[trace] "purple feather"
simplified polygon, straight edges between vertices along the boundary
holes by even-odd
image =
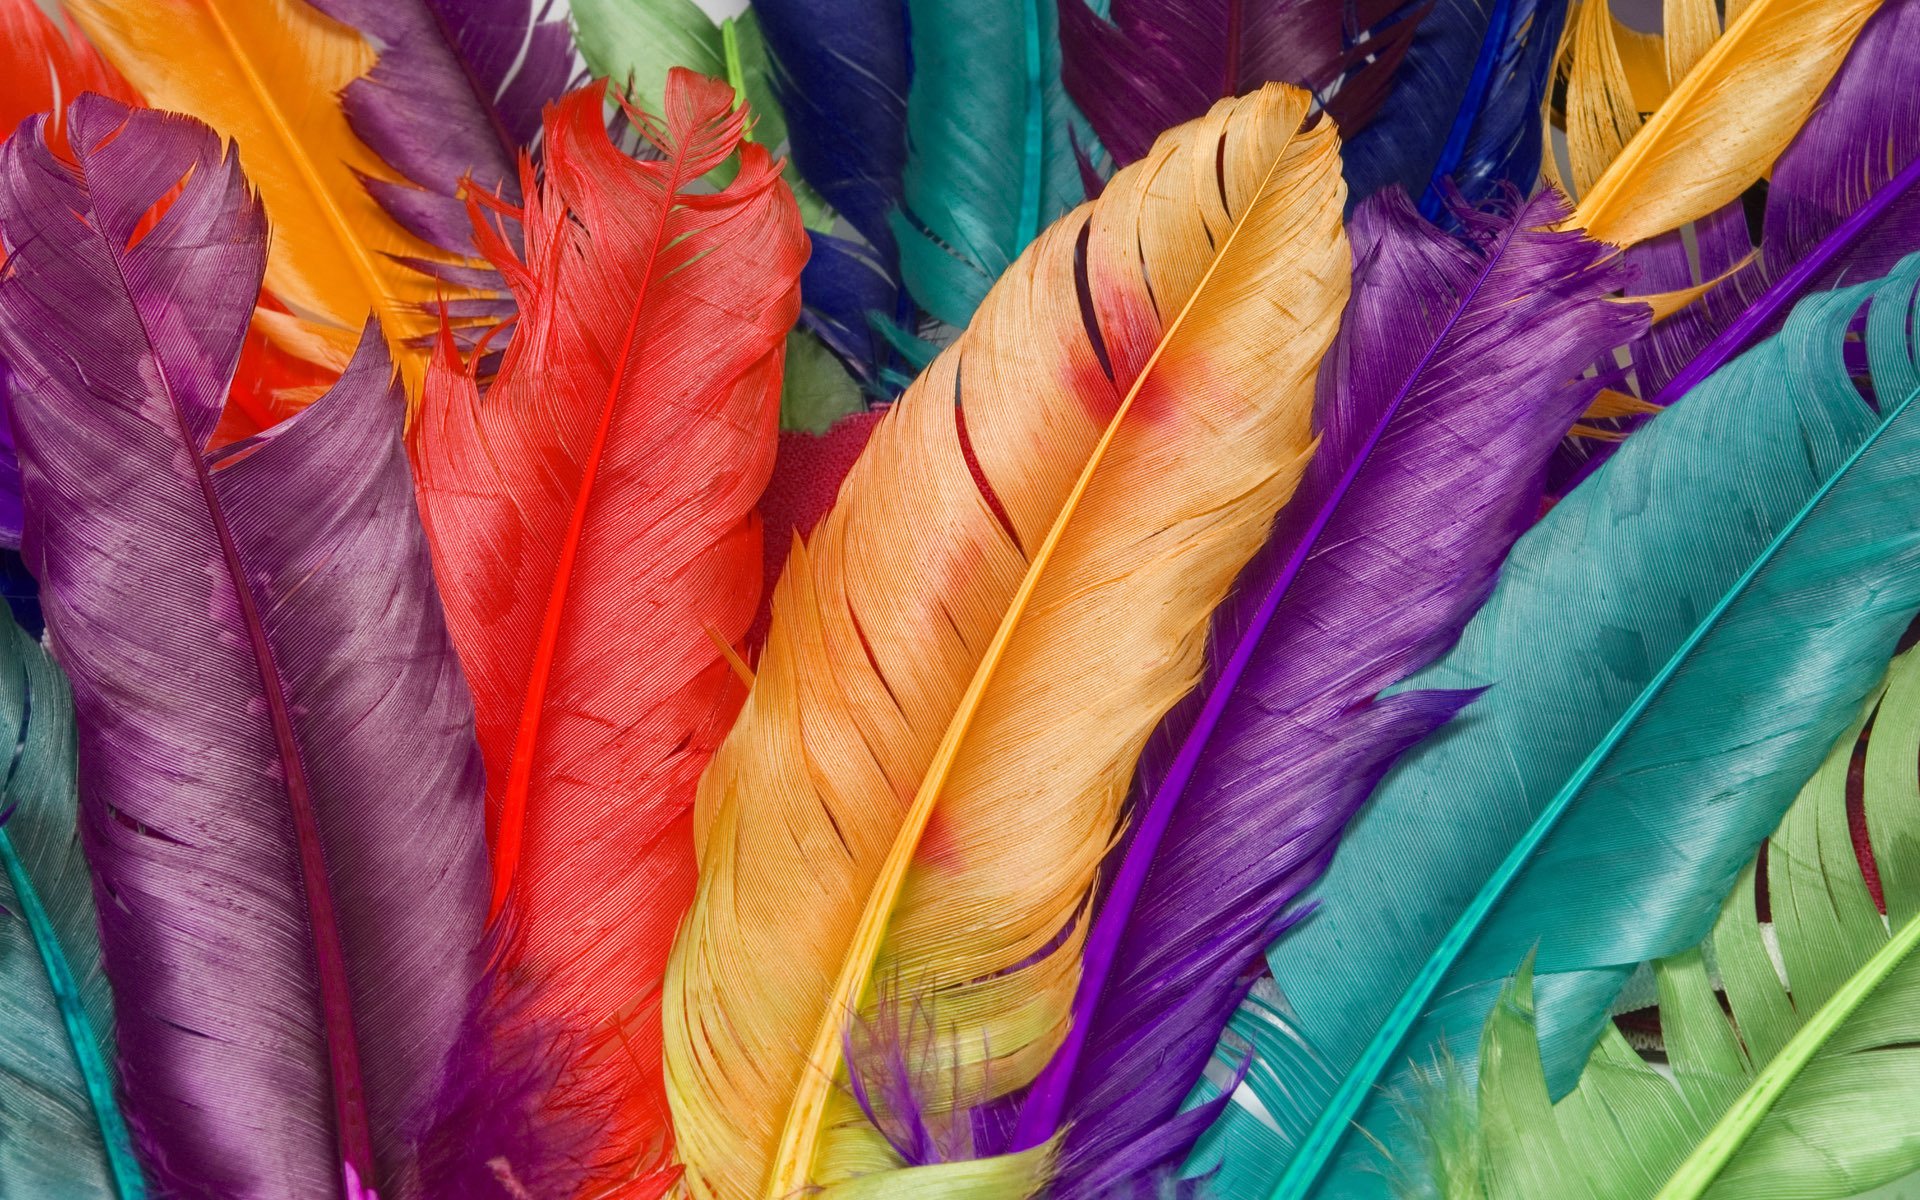
[[[1068,1125],[1054,1196],[1076,1200],[1177,1164],[1201,1129],[1178,1113],[1259,968],[1261,952],[1292,917],[1285,908],[1323,870],[1346,823],[1398,755],[1445,722],[1471,695],[1444,691],[1378,695],[1444,653],[1490,590],[1505,552],[1535,516],[1551,451],[1590,401],[1597,380],[1576,378],[1585,366],[1643,326],[1645,310],[1603,298],[1622,283],[1605,247],[1548,228],[1567,213],[1557,194],[1542,194],[1508,218],[1459,212],[1469,240],[1460,242],[1423,221],[1397,190],[1362,204],[1354,221],[1355,289],[1319,383],[1320,448],[1271,540],[1215,619],[1212,671],[1143,757],[1134,827],[1090,930],[1070,1037],[1028,1094],[1013,1148],[1036,1144]]]
[[[1086,0],[1059,0],[1063,83],[1119,166],[1142,157],[1162,131],[1204,114],[1215,102],[1274,81],[1295,82],[1326,97],[1328,111],[1347,135],[1363,127],[1379,108],[1420,21],[1431,4],[1399,0],[1112,0],[1109,18],[1100,17]]]
[[[1684,288],[1735,272],[1701,299],[1653,328],[1632,350],[1639,393],[1661,408],[1670,405],[1750,346],[1777,332],[1794,303],[1807,294],[1886,274],[1903,256],[1920,248],[1920,93],[1920,0],[1891,0],[1869,20],[1816,109],[1776,164],[1768,187],[1759,247],[1752,246],[1742,205],[1737,201],[1695,223],[1697,270],[1678,231],[1631,248],[1626,257],[1641,270],[1632,292],[1645,294]],[[1560,493],[1583,478],[1611,453],[1612,443],[1591,445]]]
[[[571,39],[564,20],[549,16],[550,0],[503,0],[309,0],[319,10],[367,35],[382,50],[374,69],[342,90],[341,102],[354,132],[414,187],[367,181],[374,196],[405,229],[451,254],[475,256],[468,213],[459,195],[464,180],[519,204],[518,158],[539,135],[542,108],[565,91],[573,72]]]
[[[68,110],[75,168],[47,150],[42,117],[0,149],[0,224],[12,252],[0,288],[0,345],[12,371],[11,412],[26,500],[25,556],[40,578],[49,633],[74,686],[84,831],[99,898],[127,1112],[160,1190],[168,1195],[281,1200],[421,1194],[417,1159],[452,1050],[468,1028],[487,893],[480,767],[467,692],[442,620],[401,442],[403,402],[375,327],[334,389],[302,414],[247,442],[207,455],[265,266],[266,222],[232,154],[198,122],[85,94]],[[132,242],[136,222],[179,180],[185,185],[155,229]]]

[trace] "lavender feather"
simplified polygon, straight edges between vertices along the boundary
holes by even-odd
[[[1262,950],[1292,917],[1286,906],[1325,869],[1342,828],[1398,756],[1445,722],[1472,692],[1378,693],[1443,655],[1491,589],[1500,560],[1536,515],[1551,451],[1589,402],[1597,380],[1577,378],[1587,363],[1641,328],[1645,310],[1605,299],[1623,279],[1604,247],[1550,228],[1567,214],[1564,200],[1547,192],[1504,218],[1462,210],[1463,242],[1423,221],[1399,191],[1366,202],[1354,217],[1355,289],[1318,390],[1322,444],[1270,542],[1216,619],[1210,676],[1143,759],[1134,829],[1090,930],[1071,1034],[1029,1094],[1013,1146],[1038,1145],[1065,1122],[1068,1130],[1053,1195],[1072,1200],[1163,1172],[1184,1157],[1206,1120],[1180,1111],[1257,971]]]
[[[1327,109],[1348,136],[1365,126],[1379,108],[1418,25],[1434,0],[1115,0],[1105,18],[1086,0],[1059,0],[1063,84],[1120,166],[1142,157],[1162,131],[1204,114],[1215,101],[1276,81],[1296,83],[1327,97]]]
[[[469,700],[439,609],[401,442],[402,400],[375,327],[335,388],[302,414],[247,442],[206,454],[264,269],[267,227],[233,154],[197,121],[83,95],[68,112],[76,166],[62,165],[45,145],[43,117],[0,149],[0,219],[11,253],[0,289],[0,343],[15,381],[10,405],[26,498],[25,555],[39,576],[51,639],[73,682],[84,837],[94,871],[106,968],[116,994],[122,1087],[128,1117],[161,1192],[172,1196],[280,1200],[421,1194],[416,1145],[435,1104],[449,1052],[467,1029],[487,893],[481,834],[481,779]],[[130,245],[136,222],[179,180],[184,187],[155,229]]]
[[[514,0],[310,0],[317,9],[369,36],[382,50],[374,69],[342,90],[341,102],[354,132],[409,184],[367,179],[365,185],[394,219],[421,239],[454,255],[475,256],[469,218],[460,194],[464,179],[517,205],[520,199],[517,160],[539,135],[541,109],[564,92],[573,73],[571,40],[564,19],[550,16],[551,0]]]

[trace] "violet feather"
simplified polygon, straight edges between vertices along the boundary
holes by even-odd
[[[1086,0],[1058,0],[1063,83],[1118,165],[1142,158],[1160,132],[1206,113],[1213,103],[1275,81],[1295,83],[1326,97],[1327,109],[1348,136],[1364,126],[1380,107],[1417,26],[1434,0],[1112,0],[1104,17]]]
[[[469,698],[440,613],[401,440],[402,404],[378,329],[371,326],[341,380],[309,409],[259,437],[207,454],[265,266],[266,221],[231,152],[198,122],[85,94],[69,109],[70,167],[49,150],[41,117],[0,149],[0,221],[11,255],[0,283],[0,344],[13,378],[10,414],[25,483],[25,553],[40,579],[51,640],[71,678],[78,721],[81,818],[100,908],[105,967],[116,992],[121,1076],[127,1116],[159,1189],[167,1195],[275,1200],[418,1195],[417,1156],[450,1053],[468,1028],[487,893],[479,766]],[[178,184],[179,192],[152,231],[136,235],[138,222]]]
[[[572,43],[564,19],[550,16],[551,0],[309,0],[317,9],[371,37],[382,51],[373,71],[347,85],[339,98],[354,132],[409,184],[366,179],[367,188],[396,221],[423,240],[455,255],[474,256],[468,212],[460,196],[465,179],[482,191],[499,193],[510,205],[520,202],[517,159],[539,136],[542,108],[564,92],[573,74]]]
[[[1069,1037],[1026,1098],[1013,1148],[1034,1145],[1067,1128],[1054,1195],[1073,1200],[1177,1165],[1207,1121],[1180,1110],[1257,971],[1263,949],[1294,915],[1286,908],[1324,869],[1345,824],[1398,756],[1447,720],[1471,692],[1379,693],[1444,654],[1492,587],[1501,558],[1536,515],[1550,453],[1590,400],[1598,380],[1579,377],[1586,364],[1642,327],[1645,310],[1605,299],[1623,277],[1603,246],[1551,229],[1568,211],[1560,196],[1546,192],[1504,219],[1462,210],[1463,241],[1424,222],[1397,190],[1363,204],[1354,218],[1355,287],[1337,340],[1322,369],[1318,402],[1321,446],[1268,544],[1216,618],[1210,675],[1141,760],[1141,794],[1129,840],[1093,919]]]

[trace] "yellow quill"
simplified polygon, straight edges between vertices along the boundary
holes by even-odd
[[[266,283],[269,289],[304,319],[272,321],[269,333],[292,353],[320,362],[344,362],[370,312],[378,317],[413,395],[424,370],[426,351],[408,343],[435,326],[424,305],[471,295],[392,261],[393,254],[445,260],[445,256],[396,225],[363,188],[358,175],[397,178],[351,131],[335,94],[374,65],[375,52],[358,33],[297,0],[67,0],[67,8],[94,44],[151,104],[196,116],[237,144],[245,170],[262,195],[273,230]]]
[[[1764,175],[1793,138],[1846,55],[1861,27],[1883,0],[1751,0],[1676,85],[1660,107],[1583,195],[1566,226],[1585,229],[1592,237],[1626,247],[1675,229],[1726,204]],[[1705,35],[1697,13],[1683,39],[1686,50],[1676,50],[1670,35],[1666,56],[1671,64],[1697,51]]]
[[[797,547],[775,595],[773,628],[746,708],[703,779],[695,818],[701,887],[675,948],[664,989],[668,1087],[689,1193],[701,1198],[782,1198],[818,1186],[831,1195],[1021,1196],[1043,1185],[1047,1154],[910,1168],[845,1095],[842,1033],[854,1012],[878,1022],[877,992],[897,989],[938,1024],[927,1108],[937,1116],[1013,1091],[1031,1080],[1062,1037],[1078,974],[1082,906],[1114,837],[1136,756],[1159,719],[1199,678],[1210,615],[1294,488],[1309,451],[1313,379],[1349,290],[1336,136],[1325,120],[1307,129],[1310,96],[1274,84],[1162,136],[1152,152],[1040,237],[996,285],[968,328],[888,414],[811,542]]]

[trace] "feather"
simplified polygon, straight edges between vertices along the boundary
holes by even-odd
[[[67,103],[83,92],[94,91],[132,105],[139,99],[122,77],[77,33],[54,21],[35,0],[0,0],[0,134],[9,134],[31,115],[44,112],[51,116],[48,137],[59,152],[65,154],[64,116]]]
[[[1912,1067],[1912,992],[1920,976],[1900,966],[1920,938],[1913,865],[1920,801],[1911,761],[1920,738],[1920,656],[1909,651],[1894,663],[1868,711],[1843,734],[1727,898],[1707,942],[1654,964],[1671,1083],[1609,1030],[1572,1094],[1553,1107],[1542,1071],[1528,969],[1504,990],[1481,1036],[1478,1111],[1422,1112],[1421,1119],[1465,1117],[1472,1164],[1441,1196],[1507,1196],[1506,1178],[1588,1179],[1595,1195],[1693,1198],[1712,1184],[1715,1196],[1856,1195],[1920,1171]],[[1714,963],[1731,1012],[1723,1010],[1706,962]],[[1873,842],[1862,850],[1853,831],[1863,821]],[[1859,819],[1851,813],[1850,790],[1857,791]]]
[[[309,0],[322,13],[357,30],[383,49],[374,69],[348,83],[339,97],[352,131],[406,183],[370,178],[365,184],[393,220],[415,236],[456,258],[476,255],[463,191],[469,187],[519,203],[517,157],[531,148],[540,130],[540,111],[564,91],[574,68],[566,22],[546,17],[546,2],[521,0]]]
[[[1566,203],[1547,193],[1506,218],[1467,217],[1478,244],[1470,247],[1426,223],[1398,193],[1363,203],[1353,221],[1356,287],[1320,383],[1321,446],[1273,541],[1248,570],[1216,622],[1215,661],[1198,714],[1190,708],[1146,757],[1131,839],[1090,932],[1072,1032],[1025,1102],[1016,1147],[1040,1144],[1066,1120],[1068,1129],[1053,1196],[1093,1197],[1129,1178],[1178,1165],[1200,1128],[1169,1144],[1159,1139],[1201,1073],[1286,905],[1318,875],[1346,821],[1402,750],[1445,722],[1471,693],[1412,692],[1374,703],[1375,694],[1442,655],[1489,590],[1504,553],[1537,515],[1547,459],[1600,385],[1575,379],[1599,354],[1630,337],[1640,318],[1604,297],[1619,286],[1621,272],[1601,266],[1605,247],[1545,228],[1565,216]]]
[[[1504,1181],[1534,1177],[1587,1181],[1592,1195],[1692,1198],[1712,1187],[1713,1196],[1857,1195],[1920,1171],[1920,1096],[1913,1067],[1916,971],[1900,965],[1919,940],[1920,798],[1912,763],[1920,738],[1920,656],[1910,651],[1896,661],[1868,713],[1841,736],[1757,858],[1744,869],[1701,946],[1653,964],[1671,1082],[1633,1053],[1615,1030],[1607,1032],[1575,1091],[1551,1107],[1540,1063],[1530,972],[1522,971],[1493,1008],[1481,1040],[1478,1113],[1463,1105],[1474,1167],[1447,1197],[1517,1195]],[[1863,854],[1851,833],[1850,786],[1873,841]],[[1706,964],[1716,964],[1731,1013],[1723,1009]],[[1781,968],[1767,951],[1769,925]]]
[[[1631,346],[1635,385],[1655,409],[1669,405],[1757,340],[1776,332],[1792,304],[1807,293],[1841,285],[1844,280],[1879,277],[1920,242],[1920,104],[1904,81],[1920,79],[1920,2],[1892,0],[1870,17],[1812,115],[1773,167],[1758,244],[1751,241],[1742,205],[1737,200],[1695,222],[1690,239],[1677,230],[1631,247],[1626,256],[1642,273],[1634,291],[1655,291],[1684,298],[1689,289],[1706,293]],[[1583,478],[1609,453],[1606,445],[1592,448],[1575,479]]]
[[[691,188],[737,148],[748,115],[726,85],[676,69],[666,82],[664,119],[628,110],[663,160],[633,161],[610,143],[601,116],[605,84],[578,91],[549,112],[543,186],[527,185],[525,260],[483,231],[483,247],[514,288],[523,323],[485,400],[445,346],[435,359],[413,447],[421,504],[452,632],[474,690],[494,868],[493,908],[510,932],[497,970],[529,981],[528,1015],[572,1032],[575,1060],[549,1107],[588,1115],[604,1127],[592,1162],[594,1195],[651,1196],[664,1191],[668,1126],[659,1071],[657,993],[669,942],[694,888],[689,812],[698,775],[740,704],[741,690],[712,638],[738,642],[759,604],[761,548],[755,505],[767,481],[777,436],[781,343],[798,307],[797,282],[805,247],[797,210],[764,146],[745,145],[737,178],[717,196]]]
[[[1906,365],[1876,372],[1884,421],[1861,401],[1844,364],[1845,326],[1874,285],[1808,299],[1780,335],[1738,360],[1648,426],[1517,544],[1496,591],[1451,654],[1409,686],[1492,688],[1387,778],[1345,837],[1326,875],[1307,895],[1321,910],[1268,952],[1302,1036],[1342,1079],[1331,1102],[1318,1106],[1272,1196],[1304,1196],[1358,1112],[1362,1129],[1316,1195],[1368,1196],[1384,1189],[1369,1138],[1401,1157],[1407,1134],[1374,1086],[1403,1045],[1422,1056],[1443,1037],[1475,1034],[1504,977],[1535,942],[1556,1025],[1546,1033],[1551,1079],[1569,1085],[1625,979],[1643,958],[1681,951],[1700,939],[1740,866],[1869,692],[1920,599],[1920,540],[1911,518],[1919,442]],[[1904,319],[1920,268],[1916,259],[1886,286],[1878,320]],[[1904,328],[1874,349],[1875,361],[1910,353]],[[1449,1049],[1471,1065],[1470,1046]]]
[[[1064,84],[1115,161],[1124,166],[1145,154],[1161,131],[1202,115],[1219,99],[1243,93],[1271,80],[1295,83],[1320,95],[1346,137],[1365,127],[1384,99],[1421,17],[1432,5],[1426,0],[1365,0],[1357,6],[1344,0],[1121,0],[1097,5],[1089,0],[1057,0]]]
[[[843,1020],[894,979],[934,1015],[941,1048],[932,1069],[952,1080],[948,1109],[1005,1094],[1031,1079],[1064,1033],[1082,930],[1074,921],[1117,826],[1119,804],[1141,743],[1200,672],[1206,620],[1297,479],[1309,446],[1311,375],[1330,340],[1349,274],[1334,134],[1325,121],[1303,130],[1311,97],[1274,85],[1169,134],[1154,152],[1040,237],[994,288],[968,328],[884,417],[826,519],[792,555],[776,594],[774,625],[745,709],[702,780],[695,825],[701,887],[668,969],[665,1006],[668,1087],[689,1188],[694,1197],[782,1196],[809,1182],[855,1194],[895,1195],[890,1167],[961,1167],[904,1159],[837,1088]],[[1044,1153],[991,1160],[966,1194],[1003,1197],[1033,1192]]]
[[[188,119],[83,95],[68,112],[77,166],[61,165],[34,124],[0,151],[0,222],[12,252],[0,291],[0,342],[15,378],[10,410],[25,479],[27,559],[40,579],[50,636],[74,684],[83,832],[101,903],[103,958],[118,1001],[117,1030],[125,1111],[161,1192],[258,1198],[413,1194],[414,1148],[475,988],[484,900],[480,765],[466,692],[435,598],[400,441],[401,408],[379,334],[370,327],[357,362],[325,398],[294,419],[224,455],[205,455],[265,265],[267,232],[260,208],[212,130]],[[140,217],[180,179],[185,185],[159,225],[130,245]]]
[[[141,1200],[149,1194],[114,1090],[111,993],[101,969],[94,897],[77,830],[72,703],[65,681],[39,646],[8,620],[0,668],[0,737],[13,746],[0,821],[0,1031],[0,1192],[56,1200]]]
[[[1568,226],[1586,230],[1591,237],[1623,246],[1633,245],[1714,212],[1764,175],[1806,121],[1816,101],[1842,63],[1866,20],[1881,6],[1882,0],[1753,0],[1704,55],[1580,200]]]
[[[413,394],[424,371],[426,351],[414,343],[433,328],[425,307],[436,300],[451,303],[484,296],[470,288],[429,278],[402,259],[439,262],[446,257],[395,223],[362,184],[368,179],[398,182],[378,157],[355,137],[334,94],[375,68],[374,50],[356,33],[297,0],[71,0],[67,7],[95,44],[152,104],[200,118],[238,144],[275,228],[268,265],[267,286],[291,308],[310,320],[285,319],[275,338],[315,362],[320,352],[297,350],[299,336],[314,340],[341,360],[354,349],[369,311],[378,319]]]
[[[773,91],[788,117],[789,151],[800,174],[865,241],[817,234],[802,286],[810,307],[809,325],[873,391],[884,389],[886,369],[899,361],[868,325],[867,313],[876,313],[904,327],[913,324],[911,306],[901,289],[899,248],[889,222],[903,201],[907,143],[908,43],[904,0],[764,0],[752,6],[770,59]]]
[[[964,327],[994,281],[1038,233],[1085,197],[1070,121],[1070,105],[1060,83],[1060,46],[1052,0],[907,0],[912,76],[907,105],[908,156],[903,176],[904,204],[890,215],[906,287],[919,308],[951,326]],[[981,64],[1006,64],[1001,71],[982,71]]]
[[[1374,121],[1353,137],[1345,152],[1348,184],[1358,200],[1396,182],[1420,199],[1422,211],[1432,220],[1444,215],[1444,185],[1447,180],[1472,202],[1493,199],[1506,184],[1530,194],[1540,171],[1542,144],[1541,113],[1566,12],[1566,0],[1436,0],[1415,31],[1392,88]]]

